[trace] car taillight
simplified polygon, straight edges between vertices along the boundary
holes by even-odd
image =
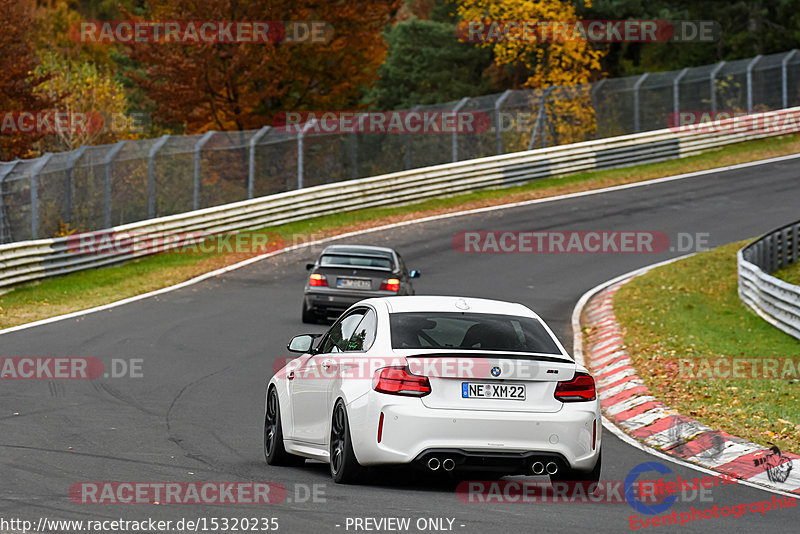
[[[400,285],[400,280],[395,278],[384,280],[381,284],[380,289],[383,290],[393,291],[395,292],[399,291]]]
[[[326,277],[320,274],[315,273],[310,275],[309,280],[309,286],[316,287],[328,286],[328,283]]]
[[[385,367],[387,368],[378,369],[375,373],[372,384],[373,389],[378,392],[397,395],[421,397],[427,395],[431,392],[431,388],[430,383],[427,377],[411,374],[406,367]]]
[[[572,380],[568,381],[558,382],[554,395],[556,399],[565,402],[570,402],[591,401],[596,399],[596,392],[594,379],[588,373],[578,372]]]

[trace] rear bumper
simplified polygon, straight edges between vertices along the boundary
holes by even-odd
[[[597,460],[601,444],[601,427],[599,402],[565,403],[560,411],[554,413],[510,412],[467,410],[435,409],[425,407],[419,398],[392,396],[372,391],[353,402],[347,407],[352,429],[359,429],[352,436],[356,458],[364,465],[419,463],[442,450],[452,452],[454,459],[461,459],[460,467],[487,468],[496,467],[495,462],[504,465],[529,465],[534,457],[554,458],[562,469],[566,467],[582,471],[591,471]],[[380,444],[377,439],[380,414],[384,415]],[[593,430],[595,434],[594,448],[592,442]]]
[[[337,289],[323,288],[314,288],[313,291],[306,290],[304,294],[304,305],[306,310],[312,311],[321,317],[337,317],[348,308],[354,304],[362,300],[375,297],[395,296],[398,293],[386,291],[350,291]]]

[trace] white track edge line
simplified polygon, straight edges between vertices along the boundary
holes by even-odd
[[[659,184],[677,180],[713,174],[800,158],[800,154],[794,154],[709,169],[604,188],[542,198],[437,215],[355,231],[293,246],[254,257],[198,276],[174,285],[91,308],[52,317],[0,330],[0,335],[14,332],[106,310],[190,286],[210,278],[233,271],[259,261],[287,252],[317,245],[334,240],[416,224],[450,218],[530,205],[557,201]]]
[[[580,326],[580,317],[587,302],[597,293],[618,282],[641,275],[655,268],[687,258],[697,253],[692,253],[640,268],[602,283],[589,290],[581,297],[573,310],[572,318],[573,340],[573,352],[575,361],[586,368],[583,352],[582,334]],[[687,461],[667,454],[644,444],[627,434],[604,416],[602,416],[603,426],[623,442],[635,448],[664,460],[710,475],[719,475],[720,472]],[[776,489],[742,479],[737,479],[736,483],[768,492],[788,497],[798,498],[797,494]]]

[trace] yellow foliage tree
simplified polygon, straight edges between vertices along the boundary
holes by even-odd
[[[545,89],[559,85],[548,102],[548,115],[555,125],[555,131],[551,133],[551,142],[566,143],[584,140],[590,137],[596,129],[596,121],[594,111],[591,106],[588,83],[601,69],[600,61],[606,51],[584,40],[539,40],[518,38],[483,40],[481,46],[492,47],[497,65],[524,66],[530,74],[524,85],[533,89]],[[552,22],[569,22],[579,20],[572,2],[560,0],[459,0],[458,13],[464,22],[482,21],[487,28],[493,21],[503,26],[507,21]],[[587,7],[591,5],[590,0],[586,0]]]
[[[87,127],[66,128],[62,131],[57,131],[45,137],[40,148],[44,151],[60,151],[71,150],[83,145],[92,145],[113,143],[123,139],[134,139],[138,137],[140,126],[126,117],[126,100],[122,85],[114,80],[112,75],[88,61],[73,61],[56,52],[46,52],[41,54],[40,63],[36,70],[36,75],[48,77],[45,81],[36,88],[38,92],[60,102],[58,111],[73,114],[85,114]]]

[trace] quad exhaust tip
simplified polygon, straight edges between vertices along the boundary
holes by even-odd
[[[537,475],[540,475],[544,473],[545,467],[543,463],[539,461],[535,461],[532,465],[532,472]]]
[[[446,458],[442,463],[442,468],[446,471],[452,471],[455,467],[455,461],[451,458]]]
[[[436,457],[432,457],[427,461],[427,466],[431,471],[435,471],[439,469],[440,465],[440,461]]]
[[[548,475],[553,475],[557,473],[558,469],[558,465],[554,462],[548,462],[546,466],[546,470]]]

